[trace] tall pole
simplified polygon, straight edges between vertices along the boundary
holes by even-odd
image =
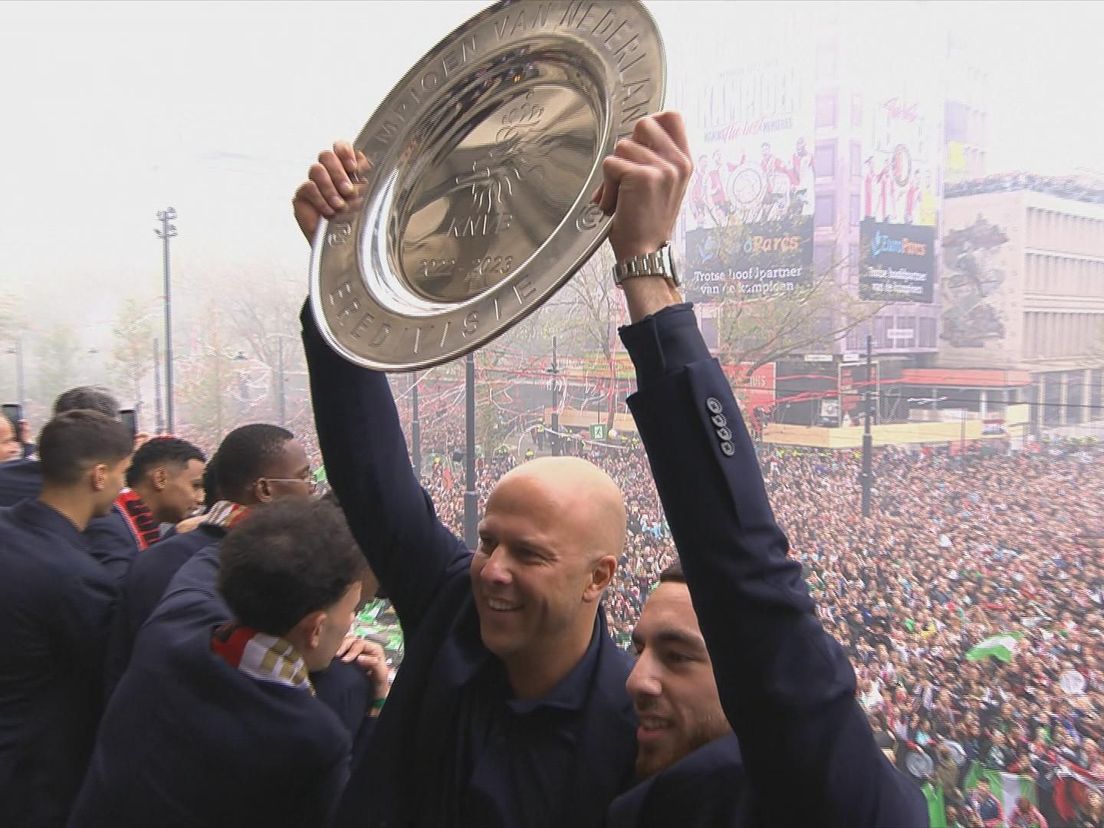
[[[160,349],[158,340],[154,338],[153,343],[154,390],[155,402],[155,416],[156,434],[164,434],[164,423],[162,403],[162,390],[160,372]]]
[[[22,339],[20,337],[15,340],[14,352],[16,365],[16,385],[17,401],[22,411],[25,407],[25,384]]]
[[[414,371],[411,375],[411,414],[413,467],[416,475],[420,480],[422,467],[421,446],[421,428],[419,410],[419,398],[418,373]]]
[[[870,389],[872,373],[872,337],[868,334],[866,342],[866,380],[863,393],[864,407],[864,429],[862,445],[862,466],[861,479],[862,493],[861,508],[863,517],[869,517],[871,509],[872,469],[872,447]]]
[[[557,337],[553,335],[552,363],[550,371],[552,377],[551,388],[551,438],[552,452],[553,456],[559,456],[561,452],[558,406],[558,390]]]
[[[464,540],[470,549],[475,549],[477,542],[477,510],[478,506],[475,473],[475,372],[474,353],[470,353],[465,357],[466,377],[466,441],[465,464],[464,521]]]
[[[177,229],[171,222],[178,217],[174,208],[170,207],[165,210],[159,211],[156,215],[162,227],[153,231],[163,241],[163,262],[165,337],[165,390],[167,431],[170,435],[175,432],[174,405],[173,353],[170,266],[170,239],[177,235]]]
[[[283,337],[277,337],[277,380],[278,406],[279,426],[286,426],[286,396],[284,366]]]

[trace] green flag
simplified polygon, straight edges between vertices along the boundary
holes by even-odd
[[[928,781],[921,787],[928,806],[930,828],[947,828],[946,813],[942,788],[934,785]]]
[[[1016,651],[1019,642],[1024,636],[1019,632],[1003,632],[983,640],[968,651],[965,658],[969,661],[978,661],[988,657],[996,658],[1007,663],[1011,661]]]

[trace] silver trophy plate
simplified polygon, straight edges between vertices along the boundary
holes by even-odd
[[[662,107],[666,78],[664,48],[652,17],[638,0],[504,0],[467,21],[430,51],[400,81],[362,129],[353,146],[363,157],[357,194],[344,212],[320,223],[311,252],[311,307],[325,339],[345,359],[376,370],[405,371],[441,364],[481,346],[534,311],[579,269],[607,237],[608,220],[590,200],[602,182],[601,162],[641,119]]]

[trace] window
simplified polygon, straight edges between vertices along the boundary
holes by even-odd
[[[815,196],[814,219],[814,225],[817,227],[834,227],[836,219],[835,195],[830,193],[829,194],[819,195]]]
[[[927,317],[919,317],[918,340],[917,346],[921,348],[932,348],[936,347],[936,322],[935,318]]]
[[[883,316],[874,318],[873,348],[887,348],[889,344],[887,334],[892,318]]]
[[[836,127],[837,96],[835,92],[818,94],[816,100],[815,123],[815,127]]]
[[[862,166],[862,162],[861,143],[852,141],[850,144],[850,165],[849,169],[851,177],[861,177],[863,173]]]
[[[863,99],[861,95],[855,93],[851,100],[851,125],[854,127],[861,127],[863,120]]]
[[[836,149],[837,143],[835,140],[827,141],[817,142],[813,163],[814,172],[817,177],[834,177],[836,169]]]
[[[859,193],[854,193],[850,194],[849,211],[850,226],[857,226],[860,222],[861,202]]]
[[[833,268],[835,261],[835,245],[832,243],[819,243],[814,246],[813,267],[814,265],[814,277],[818,277],[826,273]]]

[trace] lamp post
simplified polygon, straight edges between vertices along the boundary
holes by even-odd
[[[13,346],[7,349],[7,353],[14,355],[15,359],[16,375],[16,390],[17,402],[21,410],[25,408],[25,388],[24,367],[22,343],[22,338],[16,338]]]
[[[864,406],[864,430],[862,444],[862,465],[861,480],[862,486],[861,505],[862,517],[869,517],[871,509],[872,469],[872,444],[871,423],[870,388],[872,373],[872,337],[868,335],[866,341],[866,379],[863,396]]]
[[[154,229],[155,234],[162,239],[163,247],[164,314],[165,320],[165,375],[166,391],[165,395],[166,407],[167,431],[171,435],[174,431],[173,341],[172,336],[171,288],[170,267],[170,239],[178,235],[177,228],[171,222],[178,217],[174,208],[169,207],[165,210],[158,211],[156,215],[162,227]]]
[[[419,378],[417,372],[412,372],[411,377],[411,425],[412,459],[416,477],[420,480],[422,468],[421,443],[421,430],[419,406]]]
[[[553,456],[560,456],[561,450],[558,405],[558,377],[557,348],[557,337],[553,335],[552,363],[548,371],[551,376],[551,404],[550,437]]]
[[[474,352],[467,354],[465,359],[466,433],[464,512],[464,541],[470,549],[474,549],[477,543],[478,502],[477,498],[475,473],[475,375]]]

